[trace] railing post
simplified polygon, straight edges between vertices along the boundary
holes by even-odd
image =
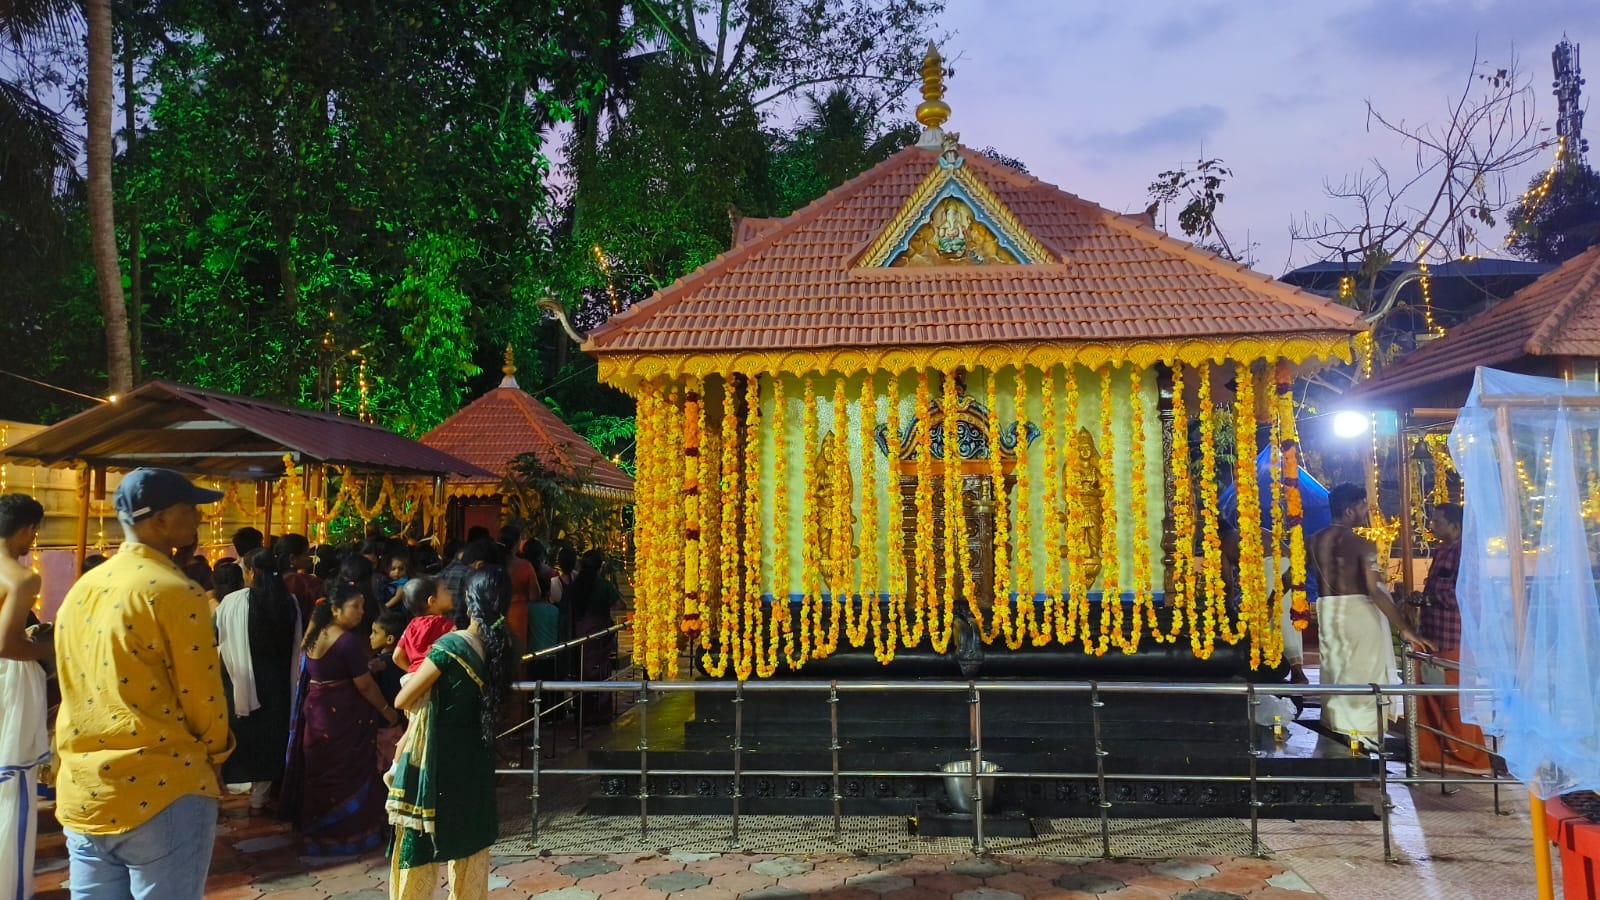
[[[1104,705],[1101,700],[1097,680],[1091,680],[1090,685],[1094,751],[1099,800],[1099,807],[1103,858],[1110,858],[1109,833],[1109,811],[1111,804],[1108,798],[1105,771],[1105,758],[1107,754],[1102,744],[1101,709]]]
[[[538,836],[541,788],[541,729],[542,679],[535,682],[532,701],[533,720],[532,727],[533,749],[530,836],[530,840],[536,841]]]
[[[740,839],[739,830],[742,799],[743,703],[743,680],[735,681],[735,695],[733,700],[735,715],[732,750],[733,754],[732,817],[732,827],[730,841],[732,849],[738,849]]]
[[[587,703],[587,693],[581,690],[576,695],[577,706],[575,742],[578,750],[583,749],[584,731],[584,710]],[[584,654],[586,643],[579,642],[578,646],[579,658],[579,665],[574,681],[584,682]]]
[[[1385,716],[1386,698],[1380,685],[1372,682],[1371,687],[1374,693],[1378,727],[1377,750],[1375,756],[1378,769],[1378,786],[1380,793],[1381,821],[1384,857],[1387,862],[1396,862],[1393,854],[1390,816],[1391,802],[1388,789],[1387,764],[1383,750],[1383,740],[1387,730],[1385,726]]]
[[[984,804],[980,777],[983,773],[981,726],[981,696],[975,680],[969,680],[969,726],[971,765],[971,798],[973,813],[974,835],[974,854],[981,855],[985,852],[984,839]]]
[[[832,781],[833,840],[836,845],[841,839],[841,807],[842,799],[840,770],[841,772],[838,707],[839,699],[837,679],[831,679],[829,688],[830,742]]]
[[[1249,796],[1251,831],[1251,855],[1258,857],[1262,856],[1259,839],[1259,813],[1261,806],[1259,795],[1258,770],[1258,761],[1262,753],[1258,742],[1256,712],[1260,702],[1256,692],[1256,686],[1252,683],[1247,685],[1247,735],[1249,762]]]
[[[1420,700],[1414,693],[1408,693],[1404,699],[1407,737],[1407,777],[1416,778],[1420,770],[1417,723]],[[1419,683],[1419,666],[1413,651],[1408,646],[1404,653],[1403,679],[1406,684],[1415,685]]]
[[[648,815],[647,806],[649,794],[648,783],[648,675],[641,677],[638,699],[638,717],[640,728],[639,747],[640,759],[639,784],[640,819],[641,836],[648,836]]]

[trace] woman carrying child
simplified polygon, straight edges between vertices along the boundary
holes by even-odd
[[[490,848],[498,833],[494,784],[495,757],[492,749],[516,660],[505,625],[511,585],[502,568],[490,567],[473,572],[466,581],[464,600],[469,626],[440,636],[401,689],[396,704],[414,716],[395,767],[388,802],[390,822],[396,826],[391,849],[391,898],[431,898],[438,880],[437,864],[448,863],[451,897],[487,897]]]

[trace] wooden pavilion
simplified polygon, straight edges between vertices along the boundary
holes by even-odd
[[[784,219],[741,222],[733,249],[599,327],[583,344],[599,361],[601,378],[638,398],[637,642],[650,677],[676,675],[680,634],[697,640],[702,668],[715,675],[766,676],[852,647],[884,661],[923,642],[943,654],[962,633],[996,650],[1081,645],[1086,655],[1182,643],[1202,660],[1221,642],[1249,649],[1251,665],[1274,665],[1282,646],[1264,575],[1271,556],[1286,554],[1303,584],[1292,382],[1297,367],[1350,357],[1350,337],[1365,328],[1358,314],[1162,234],[1147,219],[1112,212],[970,150],[945,131],[941,60],[932,50],[923,68],[922,140]],[[1237,615],[1226,604],[1217,506],[1218,430],[1238,434],[1237,459],[1254,460],[1256,423],[1270,421],[1284,476],[1274,492],[1290,515],[1272,517],[1273,541],[1262,541],[1255,466],[1239,466],[1244,569]],[[1198,440],[1170,422],[1199,419]]]

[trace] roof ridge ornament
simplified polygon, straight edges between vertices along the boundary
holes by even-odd
[[[514,360],[513,346],[508,342],[505,349],[503,369],[504,377],[499,386],[503,388],[519,388],[520,386],[514,377],[517,370]]]
[[[925,128],[916,146],[933,150],[943,150],[943,134],[940,127],[949,119],[951,108],[943,99],[946,91],[944,80],[946,73],[942,59],[934,42],[930,41],[920,71],[922,82],[921,92],[924,99],[916,108],[916,118]]]

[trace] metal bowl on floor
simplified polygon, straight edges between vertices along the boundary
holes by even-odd
[[[972,793],[972,760],[958,760],[941,765],[941,771],[945,773],[944,781],[948,799],[952,808],[956,813],[969,815],[973,814]],[[995,782],[993,777],[979,777],[977,781],[985,809],[992,811]],[[1001,771],[1001,767],[991,762],[982,761],[980,775]]]

